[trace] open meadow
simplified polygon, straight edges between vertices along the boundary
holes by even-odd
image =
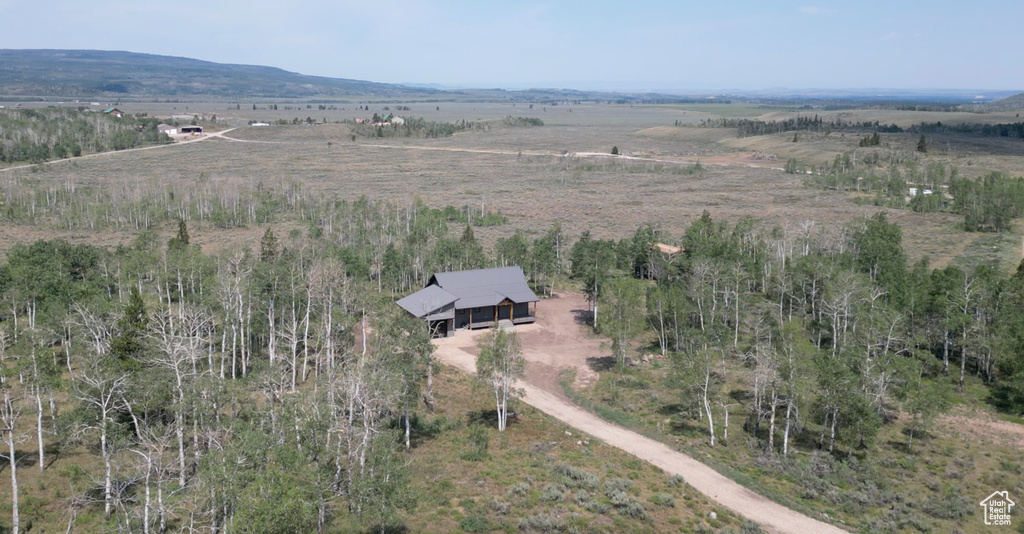
[[[801,175],[783,173],[782,166],[790,157],[809,165],[827,163],[841,153],[851,153],[854,161],[872,153],[912,160],[920,167],[935,162],[957,167],[963,177],[976,177],[995,170],[1012,174],[1024,171],[1024,152],[1018,139],[936,136],[927,154],[914,153],[916,134],[886,134],[884,147],[857,148],[858,135],[839,132],[798,132],[799,142],[792,142],[793,133],[738,137],[735,129],[694,127],[702,120],[731,119],[775,120],[794,117],[798,114],[739,104],[650,105],[415,102],[406,104],[356,103],[321,105],[260,103],[254,104],[124,104],[125,111],[167,117],[207,119],[208,131],[233,129],[223,137],[186,145],[57,162],[0,173],[9,195],[20,189],[53,190],[70,187],[135,195],[175,193],[179,196],[202,190],[225,195],[262,188],[291,191],[300,197],[387,200],[406,205],[418,198],[429,206],[500,211],[509,224],[478,231],[486,244],[517,230],[537,235],[557,223],[572,237],[589,230],[595,237],[623,237],[648,222],[676,237],[706,209],[716,219],[734,221],[747,215],[769,226],[795,227],[809,220],[823,226],[840,225],[883,209],[902,228],[912,261],[924,257],[940,267],[959,256],[981,236],[957,231],[957,217],[940,213],[918,213],[854,203],[851,193],[807,187]],[[388,113],[446,123],[472,122],[477,126],[442,138],[354,136],[353,119],[369,117]],[[997,122],[1012,121],[1014,113],[956,113],[858,110],[821,112],[822,117],[908,125],[931,120]],[[108,244],[130,238],[131,232],[96,235],[41,222],[29,225],[7,224],[0,236],[2,246],[41,234]],[[233,234],[256,235],[234,227],[226,240],[197,222],[197,241],[211,247],[220,242],[237,242]],[[502,124],[505,116],[543,120],[543,126],[527,127]],[[1004,253],[1005,268],[1013,266],[1014,253]],[[249,127],[250,121],[268,121],[269,126]],[[621,157],[609,155],[615,146]]]

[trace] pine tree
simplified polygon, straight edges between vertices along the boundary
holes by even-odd
[[[144,355],[146,346],[144,338],[148,320],[143,300],[137,286],[132,284],[129,292],[128,299],[123,311],[123,315],[118,320],[115,326],[115,334],[110,343],[110,353],[115,359],[118,366],[124,370],[133,371],[141,367],[141,361]]]
[[[187,248],[190,243],[190,238],[185,221],[183,220],[179,220],[178,230],[177,235],[168,241],[168,250],[182,250]]]
[[[917,151],[923,153],[927,153],[927,144],[925,135],[922,134],[917,144]]]
[[[278,241],[271,228],[268,228],[261,239],[260,244],[260,259],[262,262],[273,263],[277,258],[279,253],[278,246]]]

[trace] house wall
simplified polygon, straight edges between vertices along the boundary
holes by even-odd
[[[493,322],[495,317],[495,311],[493,306],[487,306],[489,307],[475,308],[473,314],[472,323],[477,324],[487,322]]]
[[[514,317],[516,319],[528,316],[530,313],[530,303],[515,303],[514,306]]]
[[[469,310],[456,310],[454,320],[454,328],[464,328],[468,326],[469,316]]]

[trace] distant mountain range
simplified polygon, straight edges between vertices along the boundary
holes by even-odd
[[[705,91],[615,92],[566,89],[458,89],[434,83],[389,84],[358,80],[304,75],[273,67],[214,63],[195,59],[120,51],[0,49],[0,99],[68,99],[139,100],[165,98],[188,100],[211,99],[232,101],[258,99],[333,99],[507,101],[551,103],[594,100],[628,102],[691,103],[735,99],[797,105],[811,102],[854,101],[866,104],[893,101],[925,102],[953,105],[969,102],[1020,108],[1024,102],[1024,94],[995,102],[991,101],[1014,94],[1010,91],[974,92],[967,90],[887,90],[883,89],[815,90],[768,89],[760,91]]]
[[[436,89],[303,75],[272,67],[216,63],[186,58],[117,51],[71,50],[26,50],[0,49],[0,95],[20,97],[170,97],[269,98],[350,97],[369,96],[381,98],[422,98],[442,92]]]

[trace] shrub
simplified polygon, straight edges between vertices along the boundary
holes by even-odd
[[[681,486],[684,482],[684,478],[680,475],[676,474],[677,475],[672,475],[667,478],[667,485],[670,487],[677,487]]]
[[[489,435],[486,429],[483,425],[474,425],[469,428],[468,438],[471,447],[470,450],[463,452],[461,456],[463,460],[472,461],[482,461],[488,458]]]
[[[516,496],[520,497],[524,496],[528,493],[530,486],[526,483],[519,483],[514,485],[509,489],[508,494],[510,496]]]
[[[564,485],[555,483],[553,483],[545,486],[540,498],[542,501],[549,502],[557,502],[563,500],[566,489]]]
[[[650,496],[649,500],[653,503],[660,506],[671,507],[675,507],[675,500],[673,496],[669,494],[665,493],[658,493]]]
[[[741,534],[766,534],[759,524],[755,522],[748,519],[744,519],[741,525]]]
[[[518,525],[519,530],[542,532],[554,532],[564,530],[567,525],[567,521],[553,514],[537,514],[521,519]]]
[[[631,480],[620,478],[613,478],[615,479],[610,479],[605,482],[605,488],[609,498],[613,493],[620,492],[624,493],[633,485]]]
[[[560,476],[564,484],[570,488],[597,488],[599,483],[599,478],[596,474],[565,464],[557,464],[553,469],[554,473]]]
[[[641,519],[645,520],[648,519],[648,515],[642,503],[634,499],[630,498],[628,503],[625,506],[619,507],[619,513],[624,516],[636,519]]]
[[[477,515],[470,515],[459,520],[459,527],[464,531],[470,533],[484,533],[489,532],[494,529],[493,521],[483,516]]]

